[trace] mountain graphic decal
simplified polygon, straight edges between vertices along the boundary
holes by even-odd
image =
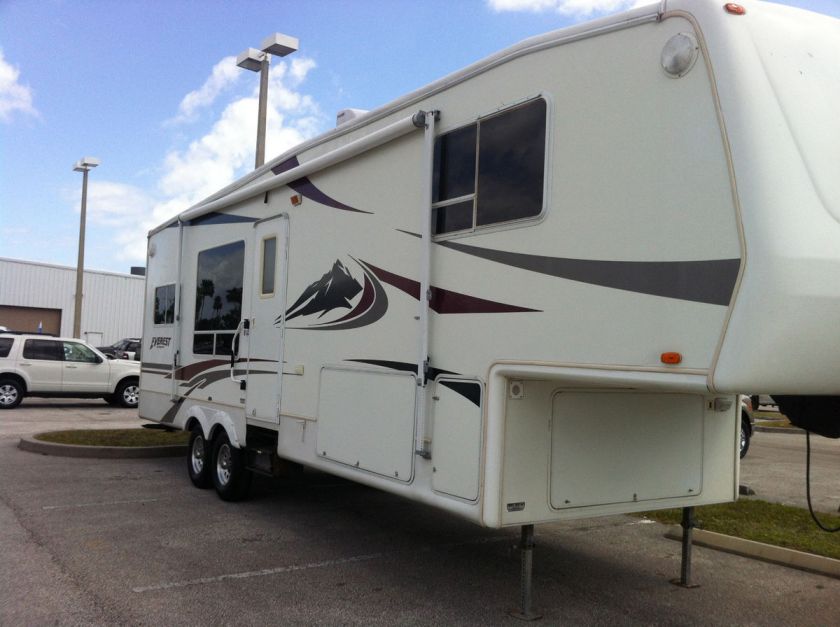
[[[331,269],[318,280],[308,286],[297,300],[288,310],[286,314],[286,321],[291,320],[297,317],[318,314],[319,318],[337,308],[351,309],[351,300],[363,289],[361,284],[354,278],[340,260],[336,260]]]

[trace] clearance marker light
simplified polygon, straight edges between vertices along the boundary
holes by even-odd
[[[677,352],[666,352],[661,354],[660,358],[662,363],[674,365],[681,363],[682,359],[682,355]]]
[[[745,7],[736,3],[728,3],[724,5],[724,9],[729,13],[735,15],[745,15],[746,11]]]
[[[299,194],[295,194],[290,197],[291,204],[294,206],[298,206],[301,205],[302,201],[302,196]]]

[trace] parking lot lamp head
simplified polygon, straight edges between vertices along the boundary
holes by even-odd
[[[77,263],[74,314],[74,324],[73,337],[77,338],[81,338],[81,323],[84,257],[86,210],[88,173],[92,168],[96,167],[100,164],[100,160],[95,157],[84,157],[74,164],[73,169],[75,171],[83,173],[83,180],[80,219],[78,256]]]
[[[280,33],[275,33],[263,40],[261,50],[248,48],[237,56],[236,65],[247,70],[261,73],[259,95],[258,122],[255,161],[255,168],[259,168],[265,162],[265,146],[266,124],[268,77],[271,55],[283,57],[297,50],[299,46],[299,39]]]

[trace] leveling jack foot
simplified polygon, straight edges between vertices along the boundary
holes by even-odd
[[[522,525],[521,530],[520,550],[521,560],[520,599],[520,606],[518,609],[509,611],[509,615],[517,619],[525,621],[533,621],[542,618],[542,614],[534,612],[531,607],[532,577],[532,570],[533,550],[534,544],[533,535],[534,525]]]
[[[694,511],[694,507],[685,507],[682,511],[682,520],[681,525],[683,530],[682,539],[681,574],[679,579],[672,579],[671,583],[687,589],[700,587],[700,585],[691,582],[692,536],[693,536],[694,520],[693,515]]]

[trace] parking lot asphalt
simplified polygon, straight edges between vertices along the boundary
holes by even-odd
[[[488,530],[425,506],[316,472],[281,481],[256,478],[250,501],[225,504],[212,491],[195,489],[187,479],[184,459],[100,460],[43,456],[16,449],[18,431],[41,431],[41,416],[47,423],[84,422],[84,410],[56,405],[1,413],[24,425],[0,431],[0,625],[376,624],[520,624],[505,613],[518,603],[518,529]],[[694,579],[702,587],[686,590],[668,583],[679,574],[680,544],[664,538],[664,526],[620,516],[537,526],[534,559],[534,606],[544,614],[542,624],[685,624],[816,625],[835,624],[840,613],[840,581],[702,548],[694,548]],[[125,411],[92,404],[96,424],[138,424],[135,416],[98,413]],[[81,417],[48,416],[81,410]]]

